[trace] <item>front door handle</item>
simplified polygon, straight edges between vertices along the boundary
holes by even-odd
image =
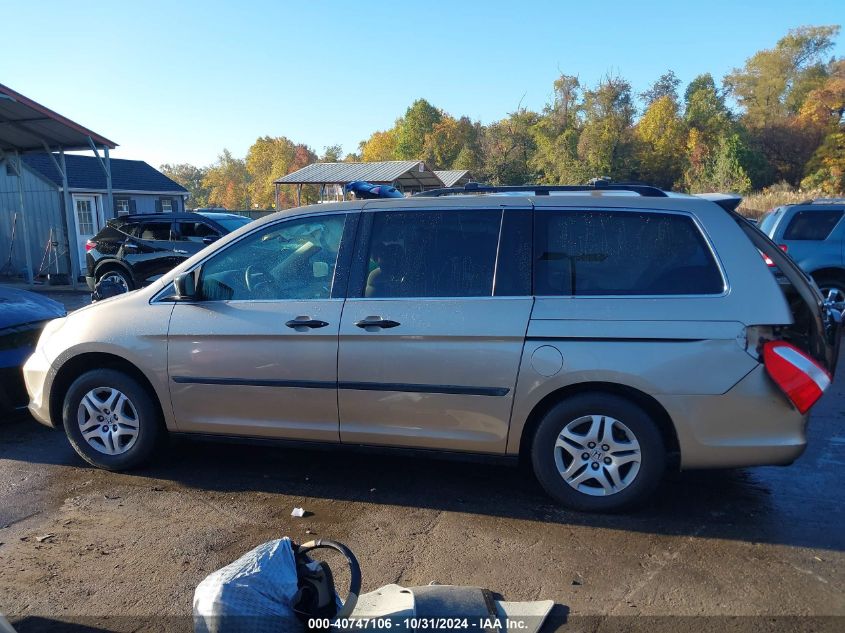
[[[307,316],[303,316],[290,320],[285,323],[286,326],[294,329],[301,328],[309,328],[313,329],[325,327],[329,325],[329,323],[321,320],[312,319]]]
[[[366,317],[368,318],[356,322],[355,325],[360,328],[364,328],[375,327],[384,329],[397,327],[401,324],[395,320],[383,319],[380,317]]]

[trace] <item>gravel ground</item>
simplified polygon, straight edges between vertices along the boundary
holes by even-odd
[[[845,465],[845,381],[840,378],[812,413],[809,451],[790,467],[670,474],[651,506],[633,515],[600,516],[567,512],[554,506],[527,472],[513,467],[382,455],[186,441],[174,441],[151,467],[127,475],[90,469],[73,454],[62,433],[47,430],[26,417],[0,421],[0,608],[20,631],[189,631],[192,591],[204,576],[266,540],[287,535],[300,542],[318,535],[347,542],[361,561],[365,592],[391,582],[414,586],[433,582],[485,586],[509,600],[551,599],[558,603],[545,630],[831,630],[845,629],[845,490],[839,478]],[[299,519],[289,516],[294,506],[303,506],[311,515]]]

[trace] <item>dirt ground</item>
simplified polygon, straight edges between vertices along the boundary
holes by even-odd
[[[436,582],[484,586],[511,600],[551,599],[558,603],[545,630],[845,630],[845,490],[841,479],[845,462],[845,380],[842,373],[812,415],[809,449],[792,467],[670,474],[651,506],[633,515],[600,516],[567,512],[554,506],[527,472],[507,466],[355,453],[186,441],[175,441],[150,468],[127,475],[92,470],[74,455],[62,434],[45,428],[26,417],[0,421],[0,608],[20,631],[189,631],[192,591],[203,577],[266,540],[287,535],[300,542],[318,535],[347,542],[361,561],[365,592],[391,582],[412,586]],[[292,507],[303,506],[311,515],[292,519]]]

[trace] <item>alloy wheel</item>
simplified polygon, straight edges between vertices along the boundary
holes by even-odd
[[[113,272],[106,272],[100,279],[101,282],[106,281],[117,284],[121,289],[122,293],[127,293],[130,289],[127,281],[123,275],[119,273]]]
[[[640,468],[642,456],[639,442],[633,432],[623,422],[608,416],[596,414],[582,416],[566,424],[559,435],[554,447],[554,457],[558,472],[566,483],[579,492],[593,496],[608,496],[622,491],[634,481]]]

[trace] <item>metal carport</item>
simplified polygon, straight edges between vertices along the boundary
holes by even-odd
[[[374,184],[389,184],[404,192],[421,191],[443,187],[443,181],[419,159],[402,161],[314,163],[275,180],[277,209],[279,205],[279,187],[285,185],[295,185],[297,189],[297,204],[301,202],[301,190],[303,185],[314,185],[320,187],[320,200],[327,185],[335,185],[342,186],[355,181],[364,181]]]
[[[65,151],[92,150],[105,174],[107,187],[107,203],[110,214],[114,210],[109,152],[116,147],[115,143],[5,86],[0,83],[0,161],[5,160],[11,167],[18,179],[21,221],[26,257],[27,283],[33,284],[33,269],[27,218],[24,201],[21,153],[46,152],[63,178],[62,191],[69,249],[73,250],[77,248],[75,231],[71,230],[74,220],[65,162]],[[71,281],[75,286],[80,275],[77,258],[71,257]],[[59,152],[57,161],[54,152]]]

